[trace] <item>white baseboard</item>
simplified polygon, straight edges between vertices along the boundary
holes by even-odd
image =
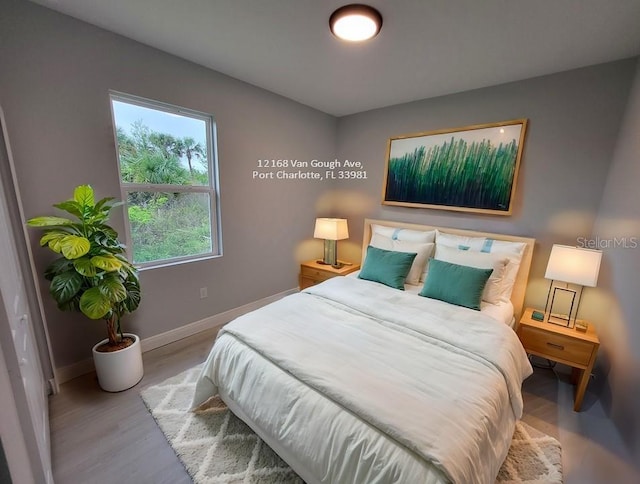
[[[242,315],[259,308],[293,293],[298,292],[297,287],[244,305],[203,319],[160,334],[148,337],[141,340],[141,347],[143,352],[149,351],[209,329],[220,327],[232,320]],[[80,376],[94,371],[93,359],[89,358],[70,365],[56,369],[57,383],[61,384]]]
[[[57,382],[58,386],[77,377],[94,371],[93,358],[88,358],[64,367],[60,367],[56,368]]]

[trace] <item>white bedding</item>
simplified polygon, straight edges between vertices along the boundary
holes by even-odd
[[[358,483],[363,482],[457,482],[492,483],[508,449],[516,420],[522,415],[521,381],[531,373],[531,367],[512,329],[479,312],[393,290],[379,284],[354,278],[335,278],[236,319],[222,329],[199,378],[193,402],[195,406],[217,393],[309,483],[322,482]]]
[[[483,313],[509,326],[513,329],[515,329],[514,307],[511,301],[501,301],[495,304],[491,304],[485,301],[481,301],[480,310]],[[417,296],[422,289],[423,285],[404,284],[404,289],[407,294],[412,294]],[[357,277],[360,271],[356,271],[346,276],[347,277]]]

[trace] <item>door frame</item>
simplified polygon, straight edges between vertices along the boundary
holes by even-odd
[[[1,343],[0,346],[0,389],[0,407],[2,411],[0,415],[0,436],[11,478],[14,483],[36,483],[33,466],[31,462],[29,448],[33,452],[34,441],[30,446],[26,441],[26,437],[22,430],[23,420],[18,409],[20,406],[16,400],[9,373],[12,366],[10,360],[5,358]],[[0,297],[0,325],[8,327],[7,315],[2,297]],[[34,469],[42,480],[44,476],[43,469]],[[37,446],[33,455],[38,455]],[[12,372],[16,372],[15,367]]]
[[[24,221],[23,213],[3,111],[0,105],[0,151],[0,207],[9,229],[5,234],[9,243],[10,254],[2,254],[15,259],[19,276],[21,297],[24,301],[25,318],[29,325],[34,353],[33,361],[38,369],[38,381],[28,383],[39,385],[39,402],[36,409],[30,408],[29,402],[34,402],[29,397],[21,366],[25,364],[15,346],[12,324],[17,309],[6,307],[4,299],[13,293],[0,295],[0,407],[0,436],[13,483],[53,483],[50,446],[47,393],[58,389],[54,365],[35,268]],[[45,413],[43,425],[38,423],[38,417],[32,415],[32,411]],[[12,290],[3,285],[0,291]],[[46,432],[43,441],[42,431]]]
[[[0,167],[0,174],[11,176],[4,184],[5,200],[3,200],[12,219],[14,234],[18,239],[16,243],[19,251],[23,249],[19,257],[20,267],[23,272],[29,305],[32,315],[37,345],[43,372],[48,383],[50,393],[55,394],[59,393],[59,380],[46,320],[41,290],[38,282],[38,276],[26,224],[26,221],[11,148],[4,112],[0,104],[0,135],[3,139],[8,161],[8,167]]]

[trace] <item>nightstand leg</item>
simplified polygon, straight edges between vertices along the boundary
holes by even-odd
[[[574,409],[576,412],[580,411],[586,388],[589,382],[595,358],[591,358],[591,364],[587,368],[583,370],[579,370],[574,368],[574,370],[578,370],[579,374],[579,377],[575,392]]]
[[[573,385],[578,385],[580,377],[581,377],[582,373],[582,371],[578,368],[573,367],[572,369],[571,376],[571,380],[570,380]]]
[[[576,412],[580,411],[584,395],[588,382],[589,374],[584,370],[577,370],[581,374],[576,386],[575,390],[574,409]]]

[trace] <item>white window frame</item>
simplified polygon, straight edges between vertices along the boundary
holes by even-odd
[[[141,270],[162,267],[214,258],[222,256],[222,240],[220,220],[220,200],[219,193],[217,143],[216,124],[212,115],[197,111],[116,91],[109,90],[109,100],[112,118],[118,176],[122,199],[125,207],[124,214],[126,244],[128,258],[133,262],[133,241],[131,237],[131,226],[128,213],[128,196],[129,192],[190,193],[205,193],[209,195],[210,207],[211,242],[212,248],[210,252],[188,256],[184,256],[145,262],[136,262],[135,266]],[[123,182],[121,169],[119,148],[117,138],[117,128],[113,106],[113,101],[117,101],[172,114],[193,118],[204,121],[206,125],[207,147],[207,161],[209,184],[200,186],[196,185],[150,184],[139,184]]]

